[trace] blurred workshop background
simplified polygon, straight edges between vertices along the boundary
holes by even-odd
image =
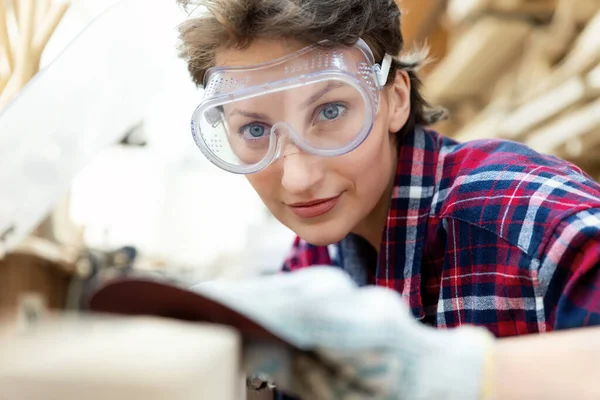
[[[277,271],[294,235],[272,218],[243,177],[224,173],[206,161],[195,146],[189,130],[190,116],[202,94],[189,80],[185,64],[177,58],[176,27],[187,15],[171,0],[0,0],[0,188],[0,311],[23,323],[48,309],[79,309],[89,288],[106,278],[130,274],[157,274],[189,283],[213,278],[232,278]],[[569,159],[600,180],[600,0],[400,0],[407,49],[428,45],[432,61],[422,69],[427,99],[449,110],[451,118],[434,128],[459,140],[502,138],[524,142],[537,150]]]

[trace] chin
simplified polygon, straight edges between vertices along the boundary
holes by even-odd
[[[351,231],[353,227],[351,221],[355,219],[347,212],[345,216],[341,215],[333,215],[320,221],[310,220],[304,220],[290,214],[273,208],[271,212],[276,219],[302,239],[310,244],[317,246],[326,246],[337,243],[346,237]]]
[[[331,227],[330,224],[317,224],[313,225],[295,226],[290,228],[301,238],[312,245],[321,246],[327,246],[336,243],[340,241],[349,234],[350,230],[340,227]]]

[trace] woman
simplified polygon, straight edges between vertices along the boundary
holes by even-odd
[[[444,116],[422,99],[416,70],[423,60],[419,55],[400,57],[403,47],[399,10],[394,0],[216,0],[201,2],[208,7],[181,25],[181,53],[196,84],[205,86],[205,96],[191,119],[195,141],[209,161],[230,172],[244,174],[274,216],[299,235],[283,270],[292,271],[315,265],[334,264],[346,271],[357,284],[388,287],[401,294],[424,333],[410,336],[417,348],[431,349],[418,341],[434,328],[454,328],[451,338],[441,335],[445,348],[472,349],[476,357],[461,358],[448,352],[428,368],[419,367],[409,374],[421,388],[391,396],[398,398],[480,398],[488,382],[507,382],[495,388],[496,398],[563,398],[562,386],[568,381],[571,395],[599,395],[588,390],[582,373],[600,373],[590,353],[566,354],[563,350],[598,336],[597,330],[515,340],[489,340],[488,333],[498,338],[600,324],[600,186],[576,167],[564,161],[539,154],[517,143],[487,140],[459,144],[425,127]],[[425,378],[438,365],[448,366],[453,356],[458,364],[472,366],[457,374],[439,374]],[[548,381],[544,371],[561,375]],[[561,364],[577,362],[568,369],[561,369]],[[474,333],[463,325],[478,325]],[[315,392],[296,389],[307,397]],[[592,354],[598,356],[599,346],[595,343]],[[397,318],[410,325],[405,314]],[[321,384],[327,386],[332,380],[322,379]]]

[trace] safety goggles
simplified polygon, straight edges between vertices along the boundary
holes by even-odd
[[[294,53],[272,61],[256,65],[241,67],[213,67],[205,73],[204,98],[193,114],[191,127],[195,142],[206,157],[217,166],[232,173],[248,174],[260,171],[277,159],[299,151],[326,157],[343,155],[357,148],[367,137],[373,126],[378,107],[379,94],[387,79],[392,61],[391,56],[386,55],[381,67],[375,63],[372,52],[362,39],[353,46],[331,46],[327,41],[306,47]]]

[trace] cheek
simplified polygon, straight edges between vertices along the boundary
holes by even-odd
[[[371,196],[370,193],[375,197],[382,195],[381,191],[386,188],[393,173],[396,150],[386,126],[380,123],[376,123],[368,137],[359,147],[352,152],[338,158],[335,163],[338,174],[351,181],[357,194],[361,196]]]
[[[281,177],[274,168],[268,167],[265,170],[246,176],[246,178],[250,184],[265,204],[270,208],[268,205],[276,203],[276,197],[280,187],[281,187]]]
[[[362,165],[368,166],[367,170],[379,169],[380,164],[385,164],[390,157],[394,157],[396,152],[395,148],[393,135],[389,133],[388,128],[383,118],[378,118],[375,122],[374,126],[366,140],[354,151],[349,154],[353,156],[353,161],[361,164]]]

